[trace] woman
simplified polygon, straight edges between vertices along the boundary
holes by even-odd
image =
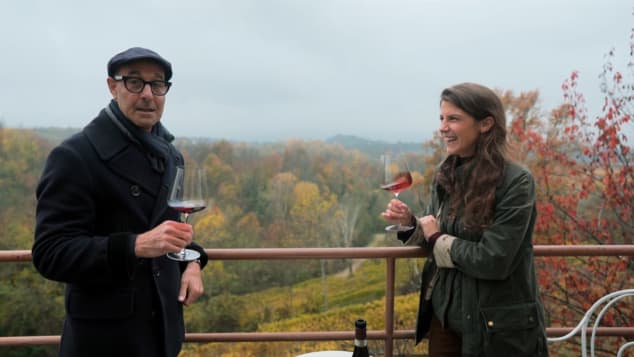
[[[432,189],[432,199],[425,216],[418,218],[413,216],[406,204],[394,198],[381,215],[389,221],[415,225],[415,229],[399,234],[399,238],[405,245],[420,245],[431,253],[425,264],[416,331],[416,344],[429,332],[429,356],[548,356],[543,309],[541,303],[534,269],[532,237],[536,214],[534,181],[530,172],[509,160],[507,153],[505,112],[499,97],[490,89],[474,83],[462,83],[446,89],[441,93],[439,130],[446,147],[447,156],[437,170]]]

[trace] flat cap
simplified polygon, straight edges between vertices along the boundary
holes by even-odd
[[[168,61],[152,50],[140,47],[133,47],[117,54],[110,59],[107,66],[108,75],[112,77],[115,75],[119,67],[124,64],[139,60],[152,60],[156,62],[164,68],[165,76],[165,80],[169,80],[172,76],[172,66]]]

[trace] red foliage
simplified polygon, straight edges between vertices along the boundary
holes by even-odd
[[[625,131],[631,123],[634,107],[634,75],[625,76],[611,64],[616,52],[612,50],[608,53],[601,78],[601,86],[604,97],[601,113],[594,119],[589,118],[584,95],[579,90],[580,73],[574,70],[561,86],[565,103],[551,113],[546,123],[531,123],[526,115],[531,109],[520,106],[528,104],[506,94],[502,96],[512,117],[509,130],[512,142],[520,148],[519,157],[533,172],[537,184],[539,213],[535,229],[535,239],[537,244],[634,244],[634,159]],[[634,285],[634,264],[630,259],[615,257],[538,258],[538,277],[551,325],[569,326],[571,321],[579,321],[586,309],[607,293]],[[633,307],[621,306],[608,312],[602,320],[601,325],[632,324],[628,320],[634,313]],[[634,41],[630,55],[630,63],[634,63]]]

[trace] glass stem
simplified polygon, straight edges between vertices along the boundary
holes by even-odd
[[[398,200],[399,193],[400,192],[398,192],[394,194],[395,198],[397,198]],[[397,225],[399,227],[403,226],[402,225],[399,221]]]
[[[179,254],[184,259],[186,256],[186,249],[184,248],[182,248]],[[189,213],[184,213],[184,223],[188,223],[188,221]]]

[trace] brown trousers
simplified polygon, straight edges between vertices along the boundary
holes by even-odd
[[[432,318],[429,335],[429,357],[461,357],[461,336],[454,332],[442,327],[440,321],[434,316]]]

